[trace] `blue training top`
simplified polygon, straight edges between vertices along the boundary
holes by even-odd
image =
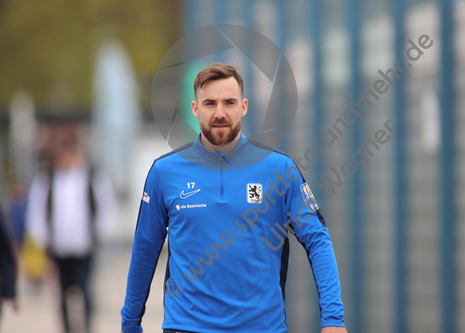
[[[141,333],[141,322],[155,269],[165,238],[168,233],[168,256],[164,289],[164,322],[162,328],[204,333],[232,332],[281,333],[287,332],[284,309],[285,291],[289,251],[289,235],[294,234],[306,250],[319,292],[322,326],[344,326],[343,309],[337,265],[328,230],[320,210],[314,210],[311,191],[293,161],[282,152],[241,135],[239,142],[230,155],[207,151],[200,141],[200,136],[194,141],[155,160],[147,176],[134,239],[125,303],[121,311],[123,333]]]

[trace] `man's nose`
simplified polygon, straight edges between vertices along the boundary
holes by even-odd
[[[226,115],[224,105],[222,103],[218,103],[217,106],[215,114],[215,118],[222,119],[220,118],[225,118]]]

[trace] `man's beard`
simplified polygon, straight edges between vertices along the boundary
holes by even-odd
[[[225,121],[219,121],[211,124],[210,128],[208,128],[201,123],[200,122],[201,131],[208,141],[214,145],[223,145],[232,142],[237,136],[241,129],[242,119],[240,119],[237,125],[229,131],[229,134],[224,133],[223,131],[219,131],[216,135],[213,132],[213,125],[226,124],[230,125]]]

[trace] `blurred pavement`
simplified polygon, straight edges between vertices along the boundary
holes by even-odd
[[[120,311],[124,301],[126,282],[131,252],[131,248],[127,246],[110,246],[101,249],[96,258],[92,287],[94,291],[94,310],[93,333],[113,333],[121,331],[120,320]],[[40,293],[35,294],[22,276],[19,288],[21,310],[15,314],[10,307],[4,307],[0,328],[0,333],[62,333],[60,321],[56,279],[48,279]],[[167,251],[166,247],[161,253],[147,305],[147,309],[144,316],[143,325],[145,333],[154,332],[161,332],[161,325],[163,321],[163,284]],[[73,315],[77,316],[82,312],[78,305],[73,306]]]

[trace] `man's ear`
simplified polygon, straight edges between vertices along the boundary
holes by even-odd
[[[197,118],[199,118],[198,115],[198,108],[197,103],[196,101],[192,101],[191,105],[192,109],[192,111],[193,115]]]
[[[242,101],[242,117],[243,117],[247,114],[248,108],[248,100],[244,98]]]

